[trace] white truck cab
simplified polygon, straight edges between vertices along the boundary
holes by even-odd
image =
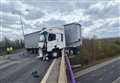
[[[60,56],[61,52],[61,49],[65,48],[65,51],[67,51],[69,55],[73,53],[74,54],[80,53],[80,47],[82,44],[82,31],[81,24],[77,23],[68,23],[70,24],[66,24],[62,26],[64,28],[57,28],[59,27],[53,28],[54,27],[50,28],[43,28],[42,30],[28,34],[25,35],[25,47],[27,51],[34,54],[34,53],[39,54],[38,58],[43,58],[44,56],[48,56],[49,58],[53,57],[57,57]]]
[[[40,36],[38,44],[39,50],[39,57],[44,59],[44,55],[46,57],[47,55],[47,60],[49,58],[53,58],[57,57],[61,55],[61,48],[62,50],[65,46],[65,40],[64,29],[60,28],[43,28],[40,32],[39,36],[40,34]]]

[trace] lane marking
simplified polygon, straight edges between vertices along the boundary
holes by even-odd
[[[0,69],[2,69],[14,64],[18,62],[10,62],[10,63],[0,66]]]
[[[47,71],[47,72],[40,83],[46,83],[47,80],[53,67],[56,61],[56,59],[54,59],[52,63]]]
[[[11,60],[0,60],[0,65],[10,61]]]
[[[28,58],[27,59],[18,60],[18,61],[10,61],[10,60],[6,61],[6,64],[4,60],[2,63],[5,63],[5,64],[2,65],[0,65],[0,69],[2,69],[15,64],[14,64],[25,63],[25,62],[30,62],[30,59]],[[0,64],[1,64],[1,63]]]

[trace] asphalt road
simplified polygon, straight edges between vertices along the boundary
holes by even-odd
[[[76,79],[77,83],[111,83],[119,77],[120,77],[120,60],[116,61],[110,64],[96,70],[86,74],[77,78]]]
[[[42,61],[39,60],[34,57],[27,57],[19,59],[18,58],[13,60],[12,58],[12,60],[10,59],[11,60],[0,64],[0,83],[40,83],[40,82],[45,74],[48,68],[52,61],[48,62]],[[37,71],[37,73],[34,72]]]

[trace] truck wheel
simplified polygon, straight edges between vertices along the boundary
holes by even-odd
[[[74,54],[73,50],[70,50],[70,55],[73,55]]]
[[[52,55],[54,58],[58,57],[58,53],[57,52],[53,52]]]
[[[39,47],[38,54],[39,52],[39,57],[42,58],[43,56],[42,48],[41,50]]]

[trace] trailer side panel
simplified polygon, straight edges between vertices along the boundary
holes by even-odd
[[[28,49],[34,48],[38,48],[39,36],[40,31],[37,32],[36,32],[29,34],[25,35],[25,48]]]

